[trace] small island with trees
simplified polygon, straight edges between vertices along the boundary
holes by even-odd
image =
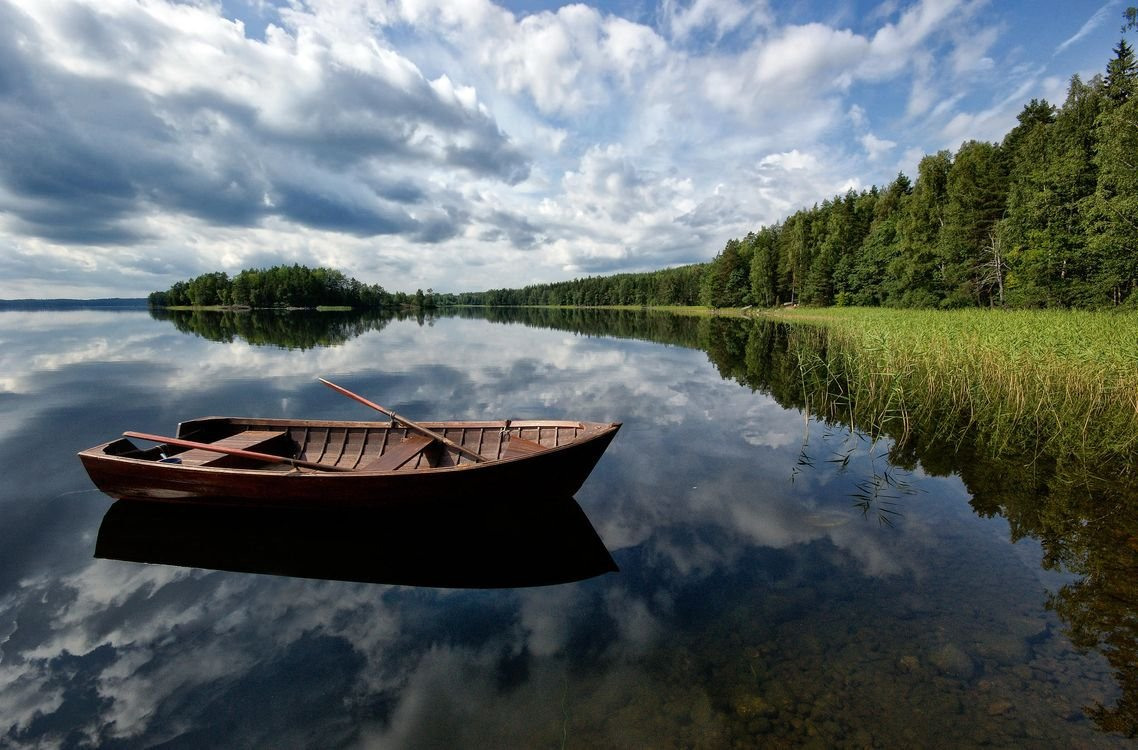
[[[178,281],[167,290],[150,293],[147,300],[150,307],[244,309],[299,309],[323,307],[347,308],[369,310],[391,308],[427,309],[449,300],[450,295],[436,295],[431,289],[426,293],[419,289],[414,295],[401,292],[389,293],[380,285],[363,283],[336,270],[322,267],[314,269],[296,264],[290,266],[282,265],[264,269],[246,269],[231,279],[225,272],[206,273],[187,281]]]

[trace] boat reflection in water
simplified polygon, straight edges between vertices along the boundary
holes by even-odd
[[[254,508],[209,504],[160,503],[119,500],[106,513],[99,528],[95,558],[318,579],[450,588],[506,588],[551,585],[583,580],[619,569],[578,503],[572,497],[465,498],[460,501],[397,504],[389,507],[340,509]]]

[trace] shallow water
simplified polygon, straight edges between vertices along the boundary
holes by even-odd
[[[1083,538],[1101,519],[1071,522],[1070,537],[1031,513],[1036,493],[1056,497],[1046,479],[995,492],[1007,469],[956,446],[951,454],[892,450],[893,444],[812,419],[796,406],[793,372],[757,323],[618,315],[454,317],[314,323],[310,314],[255,319],[157,320],[144,312],[71,311],[0,314],[0,746],[21,747],[685,747],[1125,747],[1126,711],[1113,710],[1133,682],[1133,572],[1101,563],[1094,579],[1063,566],[1133,542],[1129,489],[1093,490],[1111,501],[1102,514],[1120,538]],[[551,586],[468,588],[351,582],[352,571],[314,572],[277,546],[278,566],[222,564],[224,543],[240,546],[240,535],[322,535],[383,567],[420,553],[445,577],[493,560],[523,580],[542,563],[540,550],[465,519],[400,519],[412,528],[398,546],[380,519],[364,520],[343,534],[325,525],[242,518],[239,534],[208,532],[226,518],[159,519],[148,537],[194,528],[198,557],[151,564],[94,557],[98,538],[122,527],[110,499],[93,490],[74,453],[129,429],[169,435],[179,420],[214,414],[351,419],[372,418],[362,407],[319,385],[325,376],[414,419],[551,417],[624,422],[621,432],[575,500],[620,570]],[[1090,595],[1109,582],[1113,611]],[[424,582],[466,585],[462,576]],[[359,580],[409,580],[360,573]]]

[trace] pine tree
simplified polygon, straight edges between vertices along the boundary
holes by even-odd
[[[815,220],[810,224],[812,229],[810,242],[813,252],[802,294],[802,301],[807,304],[827,306],[833,304],[833,272],[838,259],[838,239],[830,240],[831,233],[835,230],[833,224],[841,224],[841,218],[835,219],[834,214],[841,212],[841,198],[834,201],[825,200],[820,207],[814,208]]]
[[[887,301],[886,290],[899,288],[900,282],[888,275],[899,268],[897,261],[901,252],[898,224],[908,198],[912,191],[912,183],[906,175],[899,173],[895,179],[879,196],[874,205],[872,219],[860,253],[850,275],[851,305],[882,305]]]
[[[705,274],[701,291],[701,300],[703,304],[712,307],[737,307],[747,304],[750,299],[750,255],[744,251],[743,243],[736,239],[727,240],[724,250],[712,261]]]
[[[1108,63],[1106,76],[1103,85],[1104,93],[1114,106],[1120,106],[1136,94],[1136,80],[1138,80],[1138,67],[1133,48],[1122,38],[1114,49],[1115,57]]]
[[[755,236],[754,243],[754,251],[751,263],[751,292],[756,304],[769,308],[779,302],[778,277],[778,236],[781,230],[781,224],[761,228]]]
[[[1094,160],[1095,124],[1104,104],[1101,77],[1086,83],[1073,75],[1066,100],[1051,124],[1041,122],[1024,134],[1014,159],[1006,222],[1002,222],[1000,238],[1009,259],[1009,293],[1015,303],[1054,306],[1086,305],[1093,295],[1089,280],[1093,270],[1085,251],[1085,211],[1088,199],[1094,194],[1097,180]]]
[[[779,235],[779,276],[780,298],[795,304],[799,301],[803,283],[812,259],[812,255],[810,243],[811,227],[810,213],[806,211],[799,211],[786,220]]]
[[[917,182],[898,221],[900,253],[888,270],[890,283],[886,290],[888,304],[910,307],[933,307],[943,298],[943,287],[938,272],[939,261],[937,248],[946,206],[948,173],[951,167],[951,157],[948,151],[941,151],[934,155],[927,155],[919,162]]]
[[[1138,286],[1138,96],[1134,96],[1121,105],[1104,111],[1097,122],[1094,162],[1097,167],[1097,183],[1094,195],[1083,205],[1088,255],[1094,267],[1092,280],[1097,293],[1095,302],[1118,305],[1127,300],[1138,301],[1135,291]]]
[[[1044,181],[1042,171],[1051,149],[1052,127],[1056,118],[1056,108],[1045,101],[1033,99],[1018,116],[1019,123],[1004,139],[1001,149],[1009,172],[1008,193],[1005,215],[997,229],[997,236],[993,240],[1002,250],[1009,269],[1005,278],[1008,303],[1018,306],[1042,306],[1048,301],[1048,291],[1042,274],[1037,273],[1039,249],[1031,242],[1031,233],[1040,229],[1040,217],[1047,194],[1040,192]]]
[[[940,306],[951,307],[991,304],[990,290],[982,281],[991,236],[1005,209],[1007,190],[1006,166],[998,146],[985,142],[971,141],[962,145],[953,161],[946,183],[947,204],[944,213],[944,223],[939,236],[937,248],[944,293]]]
[[[846,197],[852,200],[852,209],[850,227],[845,239],[848,244],[838,261],[834,274],[835,305],[862,305],[872,303],[862,295],[865,285],[862,273],[866,243],[881,196],[879,189],[875,186],[855,196],[851,190]]]

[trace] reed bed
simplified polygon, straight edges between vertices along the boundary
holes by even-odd
[[[822,327],[798,328],[794,334],[805,388],[824,388],[809,399],[829,414],[871,434],[884,430],[904,443],[916,423],[948,437],[968,431],[994,453],[1011,449],[1056,452],[1132,466],[1138,456],[1138,312],[1032,311],[969,310],[929,311],[865,308],[838,308],[822,310],[797,310],[778,314],[779,319],[818,324]]]

